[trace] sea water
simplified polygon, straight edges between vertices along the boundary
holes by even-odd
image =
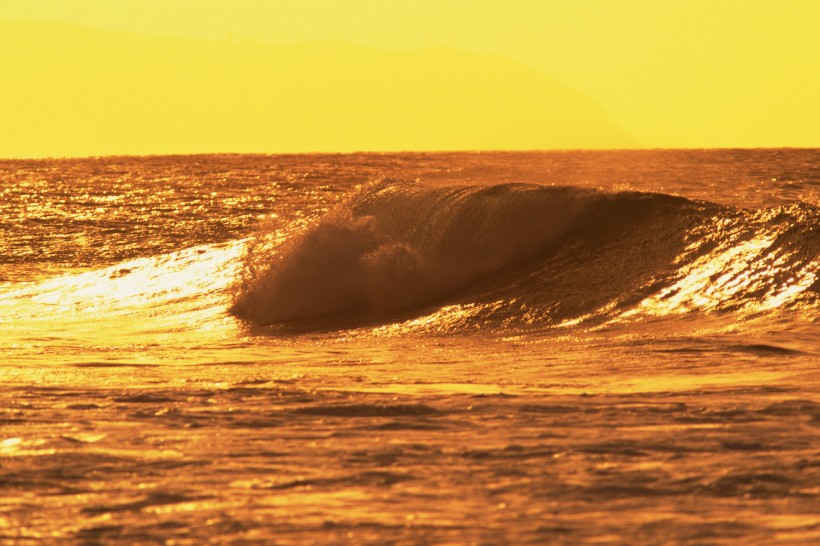
[[[0,535],[4,543],[328,544],[660,544],[810,544],[820,540],[820,149],[668,151],[126,157],[0,161]]]

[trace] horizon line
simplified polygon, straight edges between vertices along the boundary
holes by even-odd
[[[67,156],[26,156],[20,157],[0,156],[0,162],[11,161],[85,160],[95,160],[125,158],[197,157],[210,156],[336,156],[417,154],[421,155],[454,154],[497,154],[560,153],[575,152],[592,153],[682,151],[775,151],[782,150],[803,151],[820,150],[820,146],[726,146],[704,147],[692,146],[694,147],[647,147],[625,148],[564,148],[542,149],[472,149],[424,150],[399,150],[377,151],[372,150],[342,151],[267,152],[183,152],[177,153],[111,154]]]

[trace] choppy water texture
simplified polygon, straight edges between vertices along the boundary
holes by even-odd
[[[709,150],[693,151],[213,156],[0,161],[0,498],[0,542],[12,544],[84,543],[389,544],[810,544],[820,542],[820,150]]]

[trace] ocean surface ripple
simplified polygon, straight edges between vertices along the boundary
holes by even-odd
[[[820,150],[673,150],[657,151],[134,157],[0,161],[0,543],[17,544],[715,544],[812,544],[820,542],[820,180]]]

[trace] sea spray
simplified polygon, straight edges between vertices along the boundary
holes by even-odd
[[[334,314],[344,311],[361,310],[382,313],[428,304],[510,264],[529,259],[568,231],[580,213],[591,201],[593,193],[584,190],[512,184],[490,186],[432,187],[405,181],[381,180],[363,186],[348,199],[302,231],[274,249],[263,245],[261,250],[267,263],[261,266],[259,252],[251,246],[249,261],[253,266],[244,276],[232,311],[260,325]]]

